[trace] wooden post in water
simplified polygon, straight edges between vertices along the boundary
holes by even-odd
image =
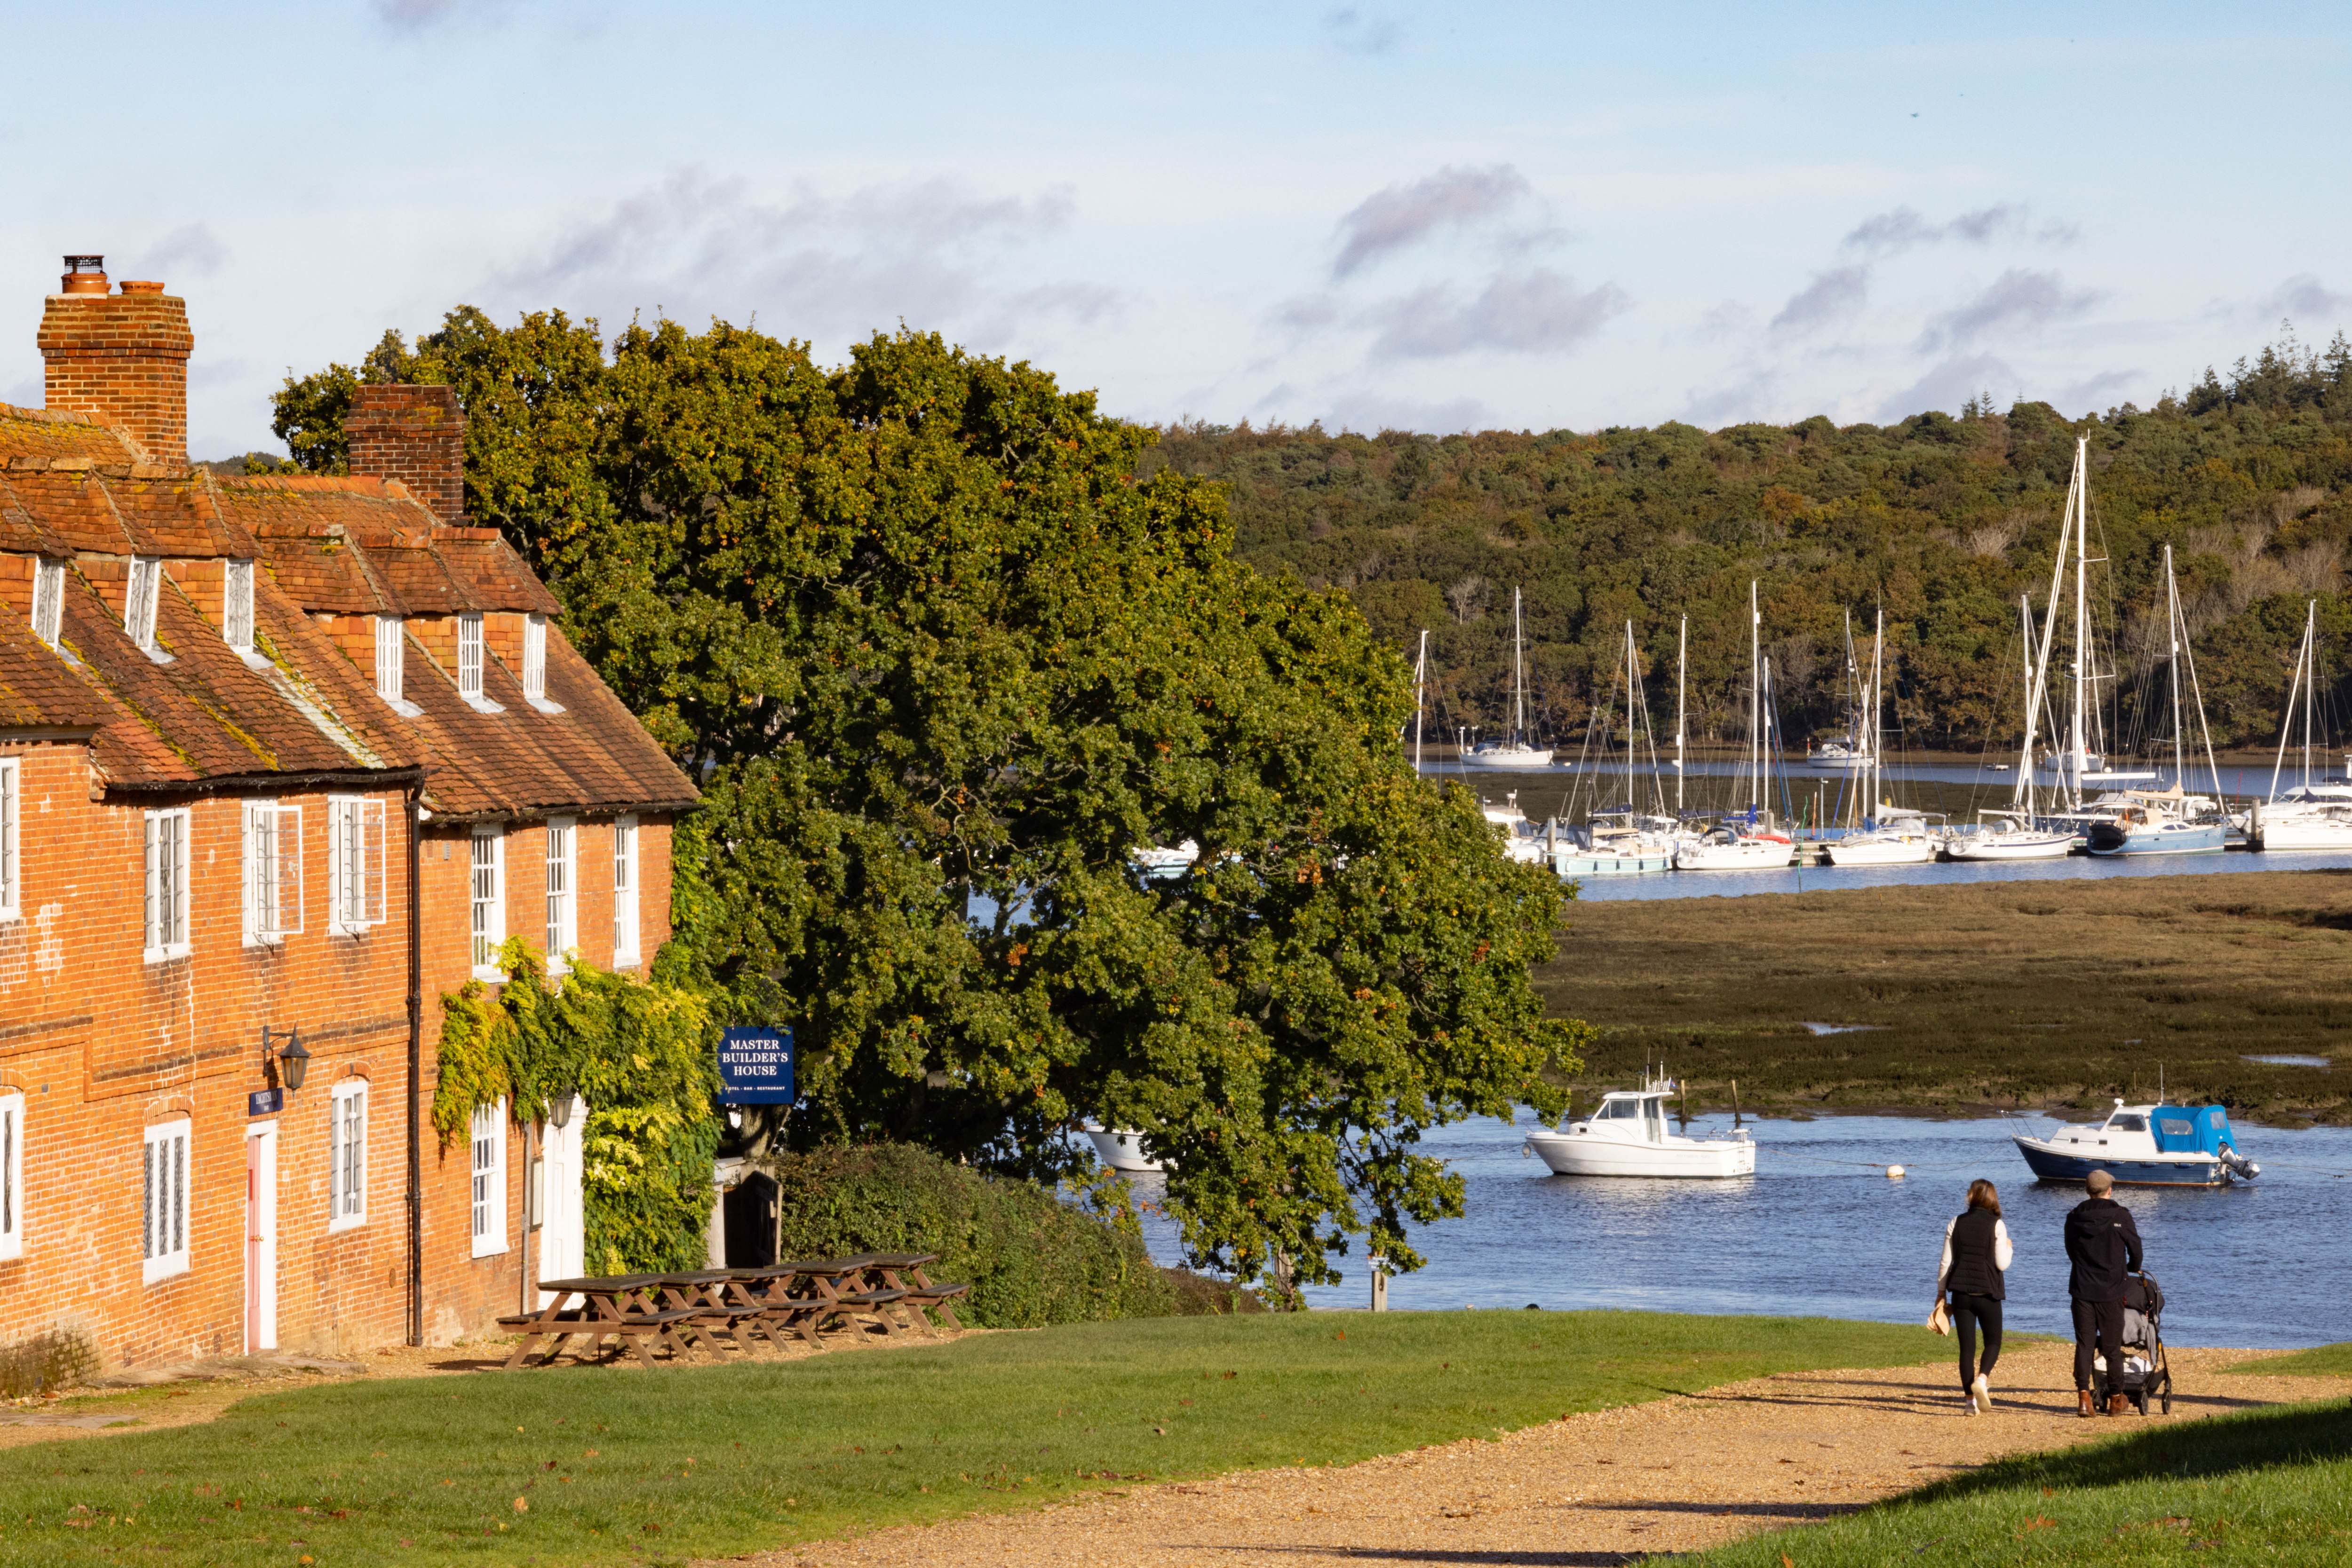
[[[1742,1125],[1738,1092],[1737,1080],[1732,1080],[1731,1083],[1732,1096],[1734,1101],[1735,1115],[1735,1127]]]

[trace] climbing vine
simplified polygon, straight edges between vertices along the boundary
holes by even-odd
[[[589,1107],[583,1135],[586,1261],[593,1272],[694,1268],[703,1260],[718,1132],[712,1020],[704,999],[690,991],[577,964],[551,988],[541,956],[516,937],[501,950],[500,964],[509,977],[495,995],[478,980],[442,998],[443,1018],[432,1119],[445,1151],[466,1135],[473,1112],[505,1098],[517,1123],[544,1120],[557,1097],[575,1090]]]

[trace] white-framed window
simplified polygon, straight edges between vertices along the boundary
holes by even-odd
[[[155,625],[162,563],[158,558],[134,557],[131,562],[123,624],[127,634],[141,649],[152,652],[155,649]]]
[[[470,701],[478,702],[484,699],[484,662],[483,621],[479,612],[463,612],[457,616],[457,683],[460,695]]]
[[[471,1116],[471,1255],[476,1258],[507,1251],[506,1139],[506,1103],[503,1096],[492,1104],[476,1108]]]
[[[550,818],[546,824],[545,893],[545,941],[548,969],[558,973],[569,967],[568,956],[577,947],[576,904],[575,822],[570,818]]]
[[[185,956],[190,950],[189,922],[189,843],[190,812],[184,807],[146,811],[145,820],[144,960],[154,962]]]
[[[21,1092],[0,1093],[0,1260],[22,1256],[24,1233],[22,1162],[26,1099]]]
[[[302,809],[271,800],[246,801],[243,813],[243,935],[246,945],[271,944],[303,930]]]
[[[381,800],[361,797],[329,797],[330,865],[329,932],[336,935],[355,934],[385,921],[385,807]]]
[[[523,630],[521,685],[525,697],[535,703],[545,700],[545,674],[547,622],[543,614],[532,613],[526,616]]]
[[[189,1267],[188,1212],[187,1191],[191,1122],[184,1117],[146,1128],[142,1151],[142,1281],[149,1283],[186,1271]]]
[[[378,615],[374,620],[375,685],[379,696],[389,704],[401,704],[404,695],[404,623],[400,618]]]
[[[254,646],[254,561],[248,559],[231,559],[225,561],[223,622],[224,642],[241,653],[250,653]]]
[[[36,560],[30,622],[35,635],[46,644],[55,647],[60,639],[66,563],[62,559],[39,557]]]
[[[0,920],[18,918],[22,912],[19,820],[21,812],[21,771],[19,758],[0,757]]]
[[[505,979],[499,963],[499,952],[506,939],[503,862],[504,829],[498,823],[478,823],[473,827],[470,845],[472,959],[475,977],[491,982]]]
[[[362,1225],[366,1218],[368,1082],[363,1079],[351,1079],[335,1084],[330,1095],[329,1179],[329,1232]]]
[[[614,829],[613,878],[614,893],[614,948],[612,963],[615,968],[632,967],[639,961],[639,912],[637,866],[637,820],[632,815],[623,815],[615,819]]]

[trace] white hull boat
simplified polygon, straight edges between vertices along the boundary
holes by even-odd
[[[2294,808],[2283,802],[2258,802],[2254,808],[2247,836],[2253,847],[2266,852],[2335,850],[2352,850],[2352,804]]]
[[[1942,852],[1948,860],[1983,862],[2064,858],[2072,852],[2075,837],[2070,832],[2025,829],[1956,834],[1945,841]]]
[[[1683,842],[1675,852],[1674,866],[1680,871],[1731,870],[1748,871],[1785,867],[1793,862],[1796,848],[1792,841],[1781,838],[1747,837],[1718,829],[1702,838]]]
[[[2260,1176],[2260,1166],[2237,1151],[2224,1109],[2217,1104],[2191,1108],[2157,1103],[2128,1106],[2118,1098],[2105,1123],[2062,1126],[2044,1138],[2012,1133],[2012,1139],[2036,1177],[2047,1181],[2083,1181],[2095,1170],[2105,1170],[2117,1185],[2217,1186]]]
[[[1538,771],[1549,769],[1554,761],[1552,749],[1523,745],[1480,744],[1461,759],[1461,766],[1469,769],[1507,771]]]
[[[1539,1157],[1554,1175],[1685,1179],[1727,1179],[1754,1175],[1756,1146],[1743,1128],[1725,1136],[1696,1139],[1667,1132],[1665,1102],[1674,1086],[1667,1081],[1644,1090],[1611,1092],[1592,1116],[1558,1130],[1538,1129],[1528,1135],[1523,1148]]]
[[[1144,1152],[1140,1134],[1126,1130],[1108,1130],[1089,1124],[1084,1129],[1104,1164],[1116,1170],[1129,1173],[1157,1173],[1164,1170],[1164,1163],[1151,1158]]]
[[[1925,863],[1935,859],[1937,841],[1921,832],[1891,831],[1860,833],[1824,843],[1824,852],[1830,865],[1847,867]]]

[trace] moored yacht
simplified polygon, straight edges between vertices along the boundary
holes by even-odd
[[[1671,1080],[1660,1079],[1640,1090],[1608,1092],[1592,1116],[1555,1130],[1538,1128],[1527,1135],[1524,1148],[1540,1157],[1554,1175],[1722,1179],[1754,1175],[1756,1146],[1743,1128],[1720,1136],[1692,1138],[1667,1131],[1665,1103],[1675,1087]]]
[[[2105,1170],[2118,1185],[2213,1186],[2258,1176],[2261,1168],[2236,1149],[2224,1108],[2217,1104],[2193,1108],[2158,1103],[2129,1105],[2119,1098],[2103,1123],[2062,1126],[2046,1137],[2011,1134],[2034,1175],[2043,1180],[2081,1181],[2094,1170]]]
[[[2037,827],[2030,818],[2020,813],[1982,812],[1980,825],[1973,830],[1953,831],[1942,841],[1941,853],[1951,861],[2004,861],[2062,858],[2072,852],[2075,836],[2070,829]]]
[[[2229,825],[2208,798],[2186,795],[2177,788],[2168,792],[2125,791],[2111,821],[2092,822],[2084,834],[2089,853],[2103,856],[2219,852],[2224,849]]]
[[[1678,842],[1673,820],[1640,814],[1629,805],[1593,811],[1589,826],[1560,838],[1551,856],[1555,872],[1562,877],[1603,876],[1660,872],[1673,868]]]
[[[2267,852],[2352,848],[2352,778],[2312,778],[2314,744],[2318,725],[2315,600],[2307,602],[2306,627],[2288,698],[2268,799],[2254,803],[2246,813],[2246,837],[2252,847]],[[2278,788],[2299,700],[2302,709],[2300,779],[2283,793]]]

